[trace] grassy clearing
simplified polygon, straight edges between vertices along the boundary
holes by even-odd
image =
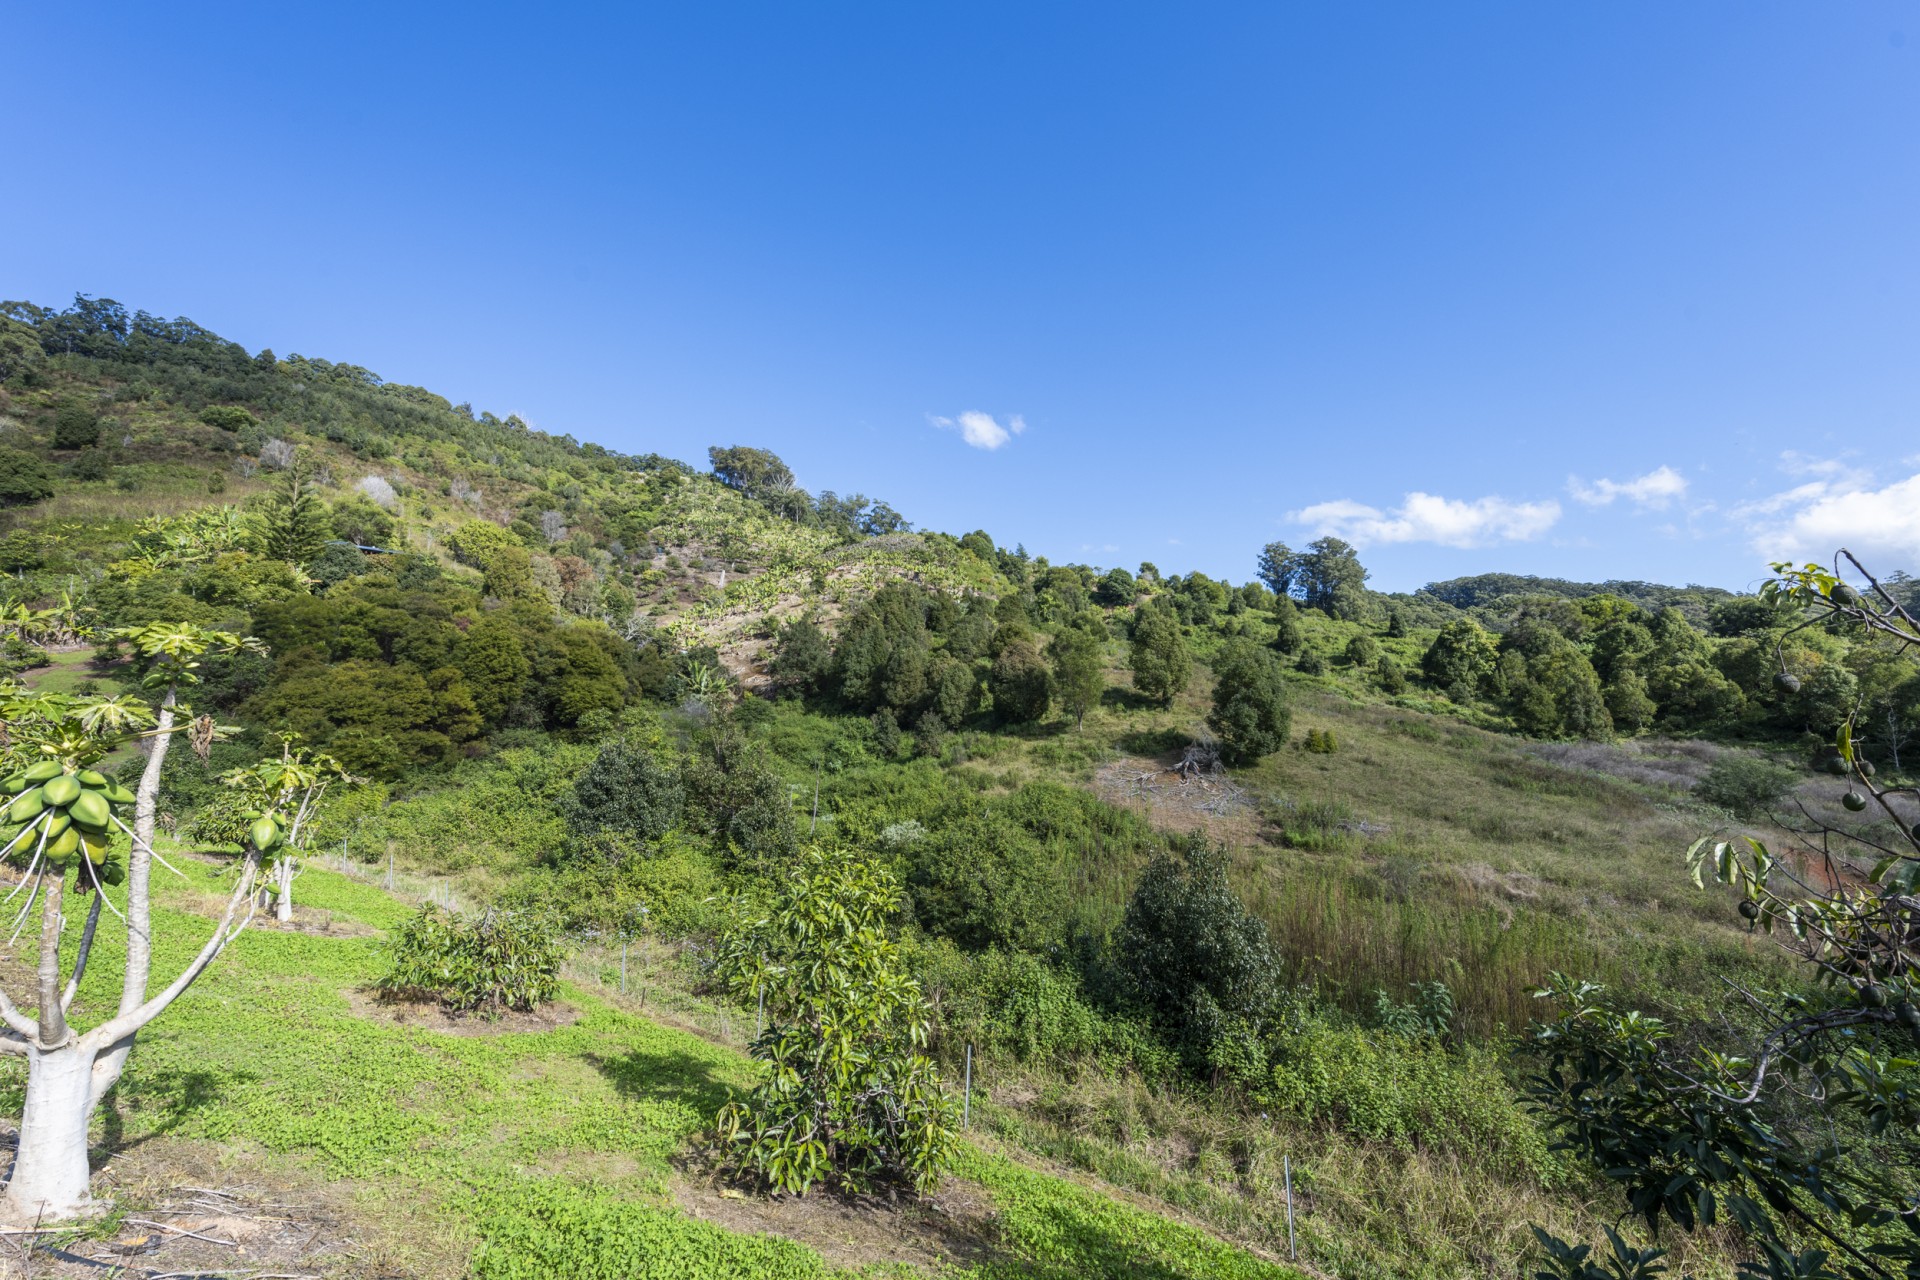
[[[244,934],[201,983],[145,1035],[98,1135],[105,1151],[135,1148],[157,1139],[260,1149],[328,1179],[351,1179],[362,1246],[325,1264],[336,1275],[375,1270],[421,1276],[619,1276],[810,1277],[837,1273],[817,1252],[788,1240],[732,1232],[688,1216],[674,1202],[675,1167],[730,1090],[747,1084],[751,1066],[738,1051],[634,1014],[576,984],[566,994],[581,1016],[571,1024],[535,1033],[447,1034],[362,1016],[352,995],[380,970],[379,939],[256,928]],[[990,1254],[951,1273],[984,1276],[1280,1277],[1291,1273],[1199,1231],[992,1154],[974,1152],[959,1173],[990,1201],[994,1216]],[[219,869],[191,862],[193,883],[167,882],[167,906],[156,912],[163,967],[182,963],[202,938]],[[306,906],[370,927],[390,926],[407,908],[376,888],[312,868],[301,879]],[[75,1014],[95,1018],[114,998],[118,964],[110,943],[97,952]],[[16,1059],[6,1064],[4,1105],[18,1111],[23,1078]]]

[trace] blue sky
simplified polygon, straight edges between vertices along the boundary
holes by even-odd
[[[1248,577],[1263,542],[1344,533],[1387,590],[1484,570],[1751,585],[1771,554],[1829,554],[1836,542],[1920,570],[1920,9],[1864,0],[1844,5],[1771,4],[446,6],[19,5],[8,12],[9,188],[0,205],[0,295],[58,303],[80,290],[197,321],[250,346],[338,359],[615,448],[701,459],[709,443],[756,443],[786,456],[806,486],[884,497],[919,524],[961,532],[976,527],[1054,558]]]

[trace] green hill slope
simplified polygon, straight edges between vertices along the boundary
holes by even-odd
[[[1480,575],[1397,597],[1367,591],[1350,548],[1268,549],[1269,584],[1047,563],[984,534],[910,530],[886,504],[797,490],[778,459],[751,448],[716,451],[714,472],[544,433],[342,363],[248,351],[194,326],[83,299],[66,312],[0,303],[0,568],[11,574],[0,661],[28,689],[132,694],[138,682],[113,627],[165,619],[259,636],[267,652],[209,664],[193,702],[232,732],[169,761],[160,817],[182,850],[212,850],[233,836],[225,772],[276,754],[284,731],[336,756],[363,784],[332,793],[309,832],[295,928],[252,931],[143,1041],[99,1139],[124,1207],[158,1209],[209,1165],[290,1190],[349,1224],[273,1264],[343,1275],[810,1275],[834,1273],[1188,1277],[1278,1275],[1291,1237],[1318,1272],[1353,1277],[1530,1275],[1531,1222],[1591,1240],[1623,1207],[1523,1103],[1536,987],[1554,970],[1592,978],[1704,1040],[1737,1026],[1724,981],[1799,991],[1803,982],[1721,893],[1684,882],[1681,850],[1708,829],[1775,836],[1768,803],[1839,817],[1836,781],[1813,766],[1852,706],[1872,711],[1862,745],[1895,780],[1920,710],[1920,681],[1881,652],[1721,591]],[[881,859],[905,887],[892,927],[934,1012],[930,1050],[951,1083],[972,1071],[975,1133],[932,1201],[770,1198],[713,1177],[702,1144],[718,1107],[761,1070],[744,1054],[754,1013],[719,996],[708,964],[730,900],[763,905],[804,846]],[[552,919],[571,951],[565,1015],[498,1027],[396,1018],[367,994],[388,961],[379,936],[421,897]],[[1148,867],[1196,866],[1217,847],[1229,871],[1220,931],[1258,934],[1249,978],[1157,1004],[1127,945]],[[1249,759],[1217,757],[1216,674],[1266,669],[1285,730]],[[1747,1252],[1727,1232],[1678,1241],[1676,1265],[1724,1277]],[[1163,697],[1135,660],[1151,632],[1192,662]],[[169,921],[191,935],[211,863],[195,861]],[[1911,1137],[1890,1131],[1859,1148],[1885,1168],[1913,1166]],[[89,971],[83,1005],[118,981],[110,954]],[[125,780],[139,769],[131,748],[108,763]]]

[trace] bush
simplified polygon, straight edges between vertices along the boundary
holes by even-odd
[[[720,938],[714,972],[727,989],[744,1000],[763,996],[768,1025],[750,1051],[769,1071],[751,1095],[727,1103],[715,1122],[737,1168],[754,1174],[775,1190],[801,1195],[823,1182],[857,1192],[882,1179],[931,1190],[957,1150],[954,1111],[932,1062],[921,1051],[930,1031],[930,1013],[918,986],[908,975],[886,926],[900,890],[890,873],[873,864],[815,851],[785,880],[770,912],[744,911]]]
[[[1332,730],[1308,730],[1304,743],[1304,751],[1315,754],[1335,754],[1338,750],[1338,743]]]
[[[658,839],[679,822],[684,794],[677,772],[659,762],[650,750],[616,741],[604,746],[559,805],[570,830],[577,837],[588,837],[603,831],[623,832],[642,842]]]
[[[204,409],[199,417],[202,422],[227,432],[236,433],[256,422],[253,414],[243,406],[233,405],[215,405]]]
[[[1762,815],[1779,802],[1797,779],[1794,771],[1766,760],[1744,755],[1728,755],[1715,762],[1693,789],[1696,797],[1745,819]]]
[[[1271,1050],[1274,1062],[1259,1101],[1275,1110],[1405,1151],[1436,1151],[1490,1163],[1512,1175],[1552,1182],[1565,1175],[1565,1159],[1553,1153],[1543,1128],[1527,1113],[1490,1053],[1451,1053],[1429,1040],[1331,1026],[1315,1018],[1297,1030],[1279,1037]]]
[[[494,1018],[507,1010],[531,1011],[555,997],[562,952],[550,920],[530,913],[489,910],[477,918],[468,918],[433,904],[426,904],[399,926],[392,944],[392,968],[378,983],[384,994],[398,998],[435,1000],[454,1012],[476,1012]]]
[[[42,459],[15,449],[0,448],[0,505],[20,505],[34,503],[52,496],[54,491],[52,474]]]
[[[1281,964],[1264,923],[1248,911],[1229,885],[1227,849],[1194,839],[1179,854],[1161,853],[1148,865],[1128,902],[1118,935],[1118,956],[1125,982],[1159,1028],[1184,1049],[1190,1059],[1203,1061],[1216,1042],[1239,1024],[1257,1023],[1279,986]]]
[[[65,450],[74,450],[91,448],[98,444],[101,434],[100,420],[92,411],[79,404],[66,404],[57,411],[53,434],[53,448]]]
[[[1250,764],[1285,745],[1291,722],[1280,664],[1273,654],[1242,639],[1227,643],[1214,663],[1216,678],[1208,724],[1217,734],[1229,763]]]

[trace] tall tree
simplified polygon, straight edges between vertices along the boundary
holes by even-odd
[[[325,505],[307,479],[303,463],[297,459],[283,474],[265,513],[265,554],[272,559],[303,567],[317,557],[331,534]]]
[[[1078,626],[1067,626],[1055,637],[1051,646],[1055,690],[1064,709],[1075,718],[1076,728],[1082,728],[1086,711],[1097,704],[1104,686],[1101,637],[1089,629]]]
[[[1284,746],[1292,723],[1280,664],[1271,652],[1245,640],[1234,640],[1225,645],[1214,662],[1215,681],[1208,723],[1219,738],[1224,756],[1232,763],[1252,763]]]
[[[1148,606],[1137,609],[1132,636],[1130,661],[1135,688],[1144,695],[1169,706],[1187,684],[1191,673],[1191,655],[1176,617],[1164,608]]]
[[[738,445],[729,447],[711,446],[708,453],[714,476],[725,485],[742,493],[751,499],[760,500],[794,487],[795,479],[793,472],[778,456],[767,450]]]
[[[1292,595],[1301,567],[1301,558],[1286,543],[1277,541],[1268,544],[1263,548],[1258,559],[1257,576],[1276,595],[1284,597]]]
[[[1367,602],[1365,583],[1369,573],[1361,566],[1354,548],[1338,538],[1323,537],[1310,544],[1306,553],[1300,557],[1295,580],[1307,606],[1321,609],[1331,617],[1352,621],[1365,616]]]

